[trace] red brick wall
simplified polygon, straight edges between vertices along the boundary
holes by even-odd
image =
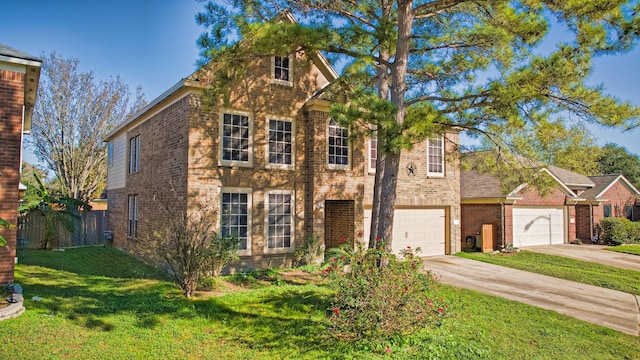
[[[493,242],[501,245],[502,241],[503,230],[502,223],[502,213],[501,204],[463,204],[461,207],[461,227],[462,231],[461,248],[470,248],[474,244],[465,242],[468,236],[472,236],[481,231],[483,224],[492,224],[494,225],[496,240]]]
[[[603,209],[604,205],[611,205],[612,210],[611,215],[613,217],[621,217],[626,218],[625,206],[630,205],[634,205],[636,201],[635,197],[631,194],[627,188],[625,187],[618,181],[605,192],[600,198],[608,200],[600,203],[598,212],[604,216],[604,211]]]
[[[522,200],[517,200],[517,205],[526,206],[561,206],[565,205],[566,199],[566,194],[557,188],[549,189],[543,196],[534,186],[528,186],[517,193],[518,196],[522,196]]]
[[[166,213],[163,209],[164,204],[169,204],[173,207],[186,207],[186,203],[182,204],[176,203],[172,188],[180,196],[184,198],[186,194],[188,121],[189,120],[191,96],[186,96],[157,114],[151,119],[133,128],[128,131],[126,144],[128,153],[129,139],[140,134],[140,169],[138,173],[126,175],[126,188],[108,191],[108,229],[113,232],[113,245],[124,250],[130,250],[135,240],[127,238],[128,214],[128,195],[138,194],[138,237],[148,236],[152,225],[161,223],[166,220]],[[128,154],[126,160],[128,173]]]
[[[13,224],[17,224],[17,210],[19,198],[19,188],[22,118],[24,99],[24,74],[6,70],[0,70],[0,218]],[[16,246],[16,229],[0,229],[0,233],[8,242],[7,246],[0,248],[0,285],[13,282],[14,276],[14,266]]]

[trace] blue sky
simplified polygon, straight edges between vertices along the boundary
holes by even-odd
[[[110,76],[120,75],[132,90],[140,84],[149,102],[195,70],[199,52],[195,41],[204,29],[195,24],[194,15],[201,10],[201,5],[194,0],[34,0],[1,0],[0,13],[4,14],[0,26],[0,42],[35,56],[54,52],[63,57],[74,57],[79,59],[81,72],[93,70],[97,79],[105,79]],[[620,99],[627,99],[640,106],[640,48],[623,56],[600,58],[595,61],[595,71],[589,83],[596,84],[603,83],[608,92]],[[591,131],[601,145],[611,142],[624,146],[633,153],[640,154],[640,129],[624,132],[591,127]],[[36,160],[27,152],[24,159],[32,163]]]

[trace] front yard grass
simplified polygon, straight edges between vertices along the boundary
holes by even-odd
[[[613,247],[609,247],[605,249],[607,250],[617,252],[626,253],[636,255],[640,255],[640,244],[634,244],[632,245],[624,245]]]
[[[450,314],[440,327],[413,336],[394,339],[385,344],[343,343],[332,337],[324,325],[330,290],[319,280],[290,281],[281,272],[271,271],[217,279],[218,287],[224,295],[199,294],[195,299],[184,299],[174,284],[155,270],[114,249],[100,247],[59,252],[28,251],[16,267],[16,281],[23,285],[27,311],[18,318],[0,322],[0,358],[33,359],[281,359],[407,359],[411,358],[428,359],[473,358],[496,359],[640,359],[640,339],[535,307],[471,291],[440,285],[440,294],[451,305]]]
[[[618,268],[564,257],[530,252],[525,250],[516,254],[466,253],[458,253],[457,256],[468,258],[508,267],[555,277],[578,282],[640,295],[640,272],[631,270]]]

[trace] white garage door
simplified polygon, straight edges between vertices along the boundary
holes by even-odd
[[[562,207],[513,207],[513,233],[514,247],[526,246],[560,244],[564,243],[565,235],[565,220],[564,212]]]
[[[396,209],[394,217],[393,236],[393,252],[397,254],[408,246],[414,249],[421,248],[420,256],[445,255],[445,209]],[[365,239],[369,238],[371,219],[371,210],[365,210],[364,218],[365,222]]]

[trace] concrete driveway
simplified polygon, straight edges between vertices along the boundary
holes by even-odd
[[[582,320],[636,336],[640,335],[640,298],[631,294],[518,270],[453,256],[424,257],[425,268],[432,271],[442,283],[466,289],[470,289],[551,310]]]
[[[640,256],[603,250],[609,246],[597,245],[579,245],[564,244],[560,245],[551,245],[524,247],[523,250],[534,252],[571,258],[589,262],[598,263],[610,266],[637,271],[640,271]]]

